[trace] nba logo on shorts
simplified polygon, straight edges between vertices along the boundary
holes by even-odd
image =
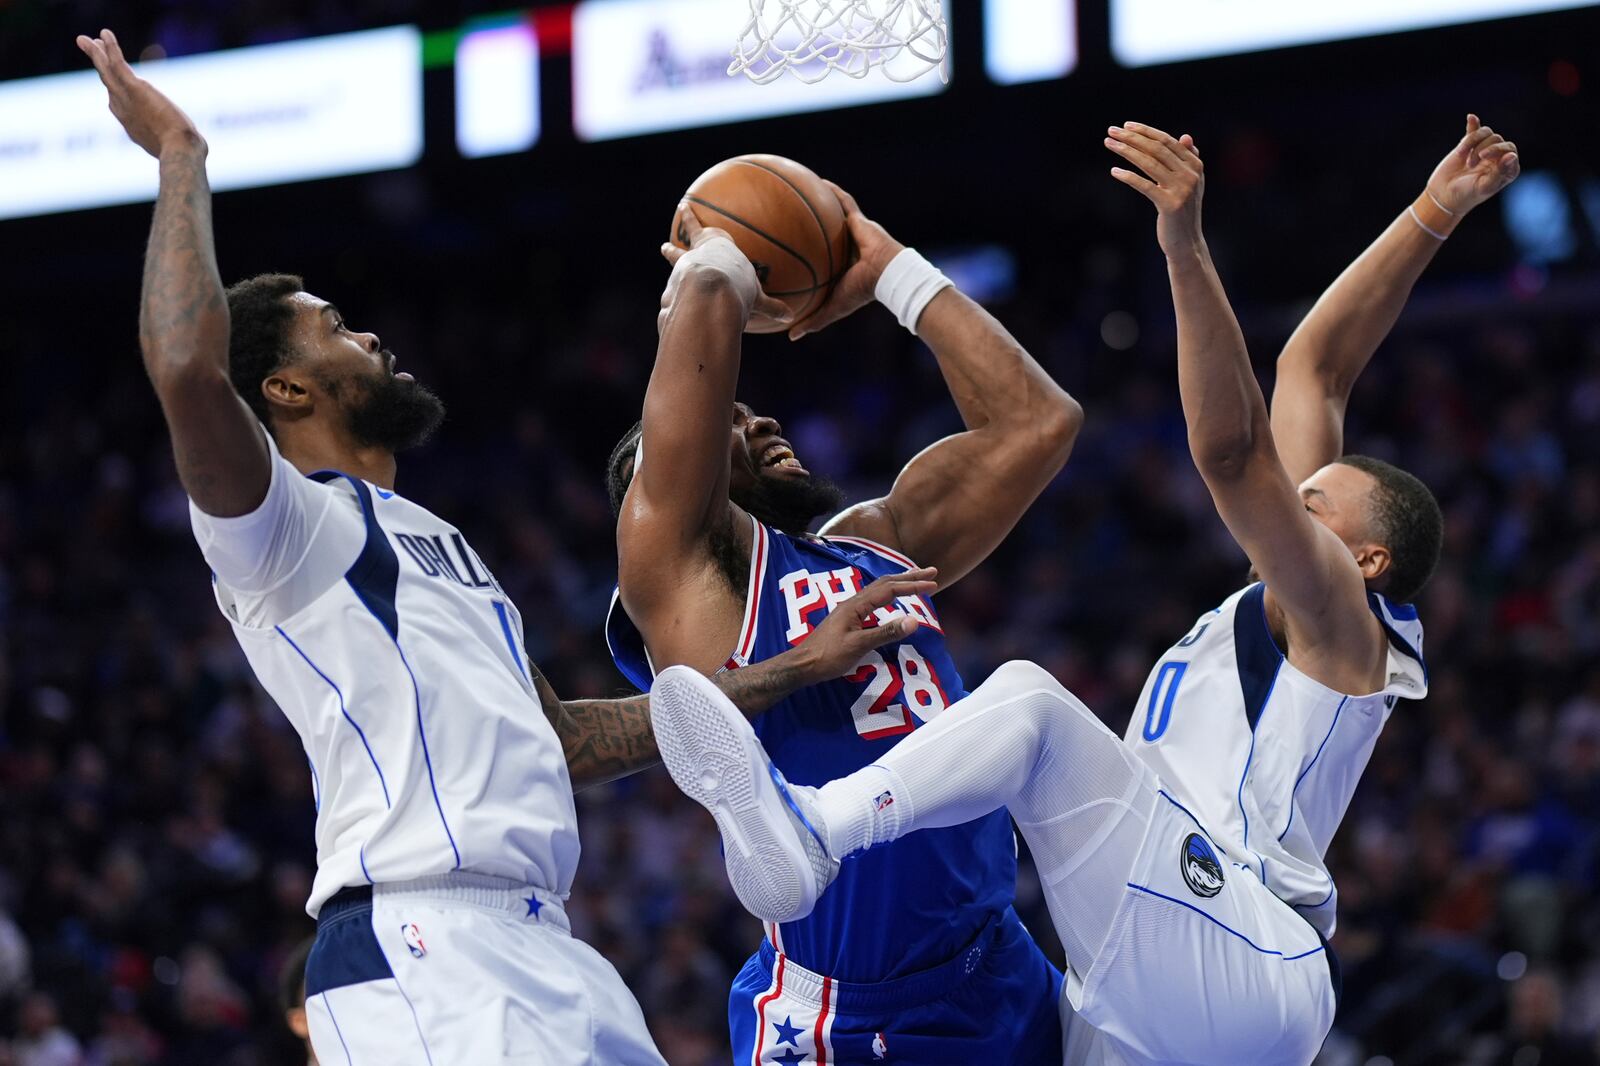
[[[1181,869],[1185,882],[1196,895],[1206,898],[1215,897],[1220,891],[1224,882],[1223,870],[1211,846],[1201,835],[1191,833],[1185,840],[1181,863]]]
[[[884,791],[875,798],[875,810],[880,811],[885,809],[895,801],[891,791]]]
[[[423,943],[419,927],[413,922],[402,926],[402,932],[403,938],[411,954],[417,958],[425,957],[426,949]]]
[[[872,1051],[876,1059],[887,1060],[887,1048],[886,1039],[884,1033],[879,1032],[875,1034],[872,1044]]]

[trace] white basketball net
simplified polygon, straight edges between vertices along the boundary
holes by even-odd
[[[733,49],[729,75],[743,73],[759,85],[770,82],[788,72],[801,81],[813,84],[835,70],[854,78],[864,78],[876,65],[893,81],[909,81],[936,67],[945,81],[948,33],[941,0],[750,0],[750,17]]]

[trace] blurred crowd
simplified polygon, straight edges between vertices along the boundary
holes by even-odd
[[[11,332],[28,396],[7,399],[0,435],[0,1062],[8,1066],[290,1063],[302,1055],[278,1008],[279,969],[313,925],[302,911],[313,867],[311,779],[296,736],[256,685],[213,603],[156,412],[129,344],[94,363],[61,359],[48,322]],[[1594,907],[1600,834],[1600,329],[1564,316],[1504,315],[1401,329],[1360,382],[1351,409],[1349,447],[1399,461],[1434,487],[1448,516],[1444,562],[1422,601],[1433,694],[1396,710],[1330,857],[1343,900],[1336,945],[1346,973],[1345,997],[1326,1063],[1530,1063],[1594,1063],[1600,1026],[1600,920]],[[993,559],[939,600],[952,650],[970,685],[1010,657],[1040,660],[1120,732],[1150,665],[1190,620],[1243,581],[1245,564],[1219,524],[1187,457],[1169,340],[1155,324],[1138,341],[1041,297],[1026,294],[996,309],[1085,406],[1089,422],[1067,467]],[[615,570],[602,458],[635,416],[650,362],[652,300],[602,292],[558,339],[545,338],[519,313],[489,306],[468,281],[444,285],[427,315],[394,296],[335,294],[359,329],[370,325],[455,406],[439,442],[402,462],[399,489],[459,524],[501,577],[528,621],[528,649],[565,696],[620,692],[600,631]],[[621,969],[673,1064],[725,1062],[726,985],[759,935],[726,888],[713,825],[657,770],[579,796],[584,852],[570,909],[577,929]],[[750,342],[745,397],[780,418],[808,467],[833,475],[855,496],[883,491],[903,460],[959,423],[931,358],[877,308],[801,344]],[[1047,942],[1051,927],[1026,863],[1018,892],[1028,925]],[[1158,289],[1135,324],[1163,322]]]

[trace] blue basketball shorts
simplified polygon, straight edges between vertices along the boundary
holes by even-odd
[[[765,941],[736,977],[730,996],[730,1029],[734,1066],[768,1064],[835,1066],[890,1063],[962,1066],[1060,1062],[1062,1043],[1059,1001],[1063,978],[1038,949],[1012,909],[993,920],[959,956],[937,967],[878,985],[839,982],[800,967]]]

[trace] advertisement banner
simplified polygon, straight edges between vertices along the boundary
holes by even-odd
[[[574,126],[579,138],[594,141],[771,116],[818,111],[941,93],[947,86],[934,71],[906,83],[893,82],[876,69],[860,80],[835,73],[815,84],[805,84],[788,75],[761,86],[742,76],[728,76],[731,49],[749,13],[729,0],[584,0],[575,8],[573,30]]]
[[[468,31],[461,39],[455,57],[456,111],[457,146],[464,157],[473,158],[517,152],[533,147],[540,135],[539,90],[539,54],[535,35],[531,24],[520,20],[513,23]]]
[[[209,144],[208,171],[213,190],[237,189],[408,166],[418,160],[423,148],[420,37],[415,27],[397,27],[136,64],[135,71],[166,93],[191,116]],[[0,83],[0,219],[153,199],[157,189],[157,163],[131,141],[107,109],[107,93],[92,68],[78,72]]]
[[[991,81],[1005,85],[1060,78],[1070,73],[1078,65],[1076,0],[985,0],[985,66]]]
[[[1280,0],[1214,0],[1200,4],[1189,0],[1112,0],[1112,47],[1117,60],[1125,66],[1138,66],[1266,49],[1589,6],[1596,0],[1343,0],[1337,3],[1297,3]]]

